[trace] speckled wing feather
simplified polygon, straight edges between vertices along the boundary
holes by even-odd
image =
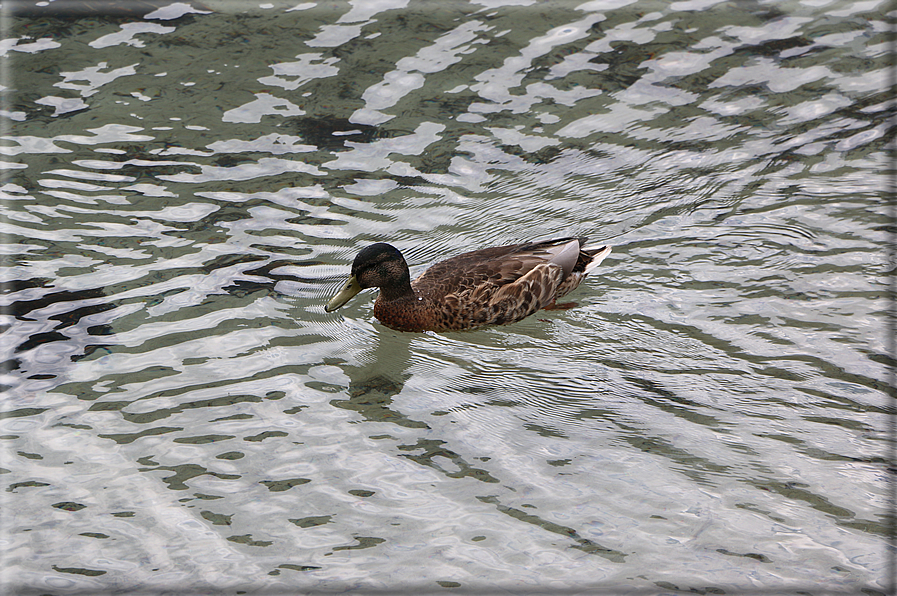
[[[571,242],[573,238],[490,248],[461,255],[436,264],[413,282],[414,290],[442,305],[435,314],[439,328],[460,329],[488,324],[506,324],[520,320],[553,302],[565,275],[561,266],[548,262],[558,254],[558,248]]]
[[[467,290],[473,290],[481,286],[500,286],[517,280],[538,265],[546,263],[553,255],[548,249],[567,243],[575,239],[571,237],[533,243],[524,243],[506,246],[494,247],[466,253],[437,263],[412,282],[412,286],[420,293],[436,299],[452,294],[461,295]]]
[[[491,296],[486,307],[487,312],[486,317],[491,323],[504,324],[518,321],[554,302],[557,288],[564,276],[564,271],[560,266],[552,264],[542,263],[537,265],[524,275],[515,281],[500,287]]]
[[[554,301],[557,287],[563,277],[563,269],[559,266],[542,262],[515,280],[500,284],[487,283],[446,295],[442,298],[434,313],[437,323],[435,327],[439,329],[463,329],[491,324],[500,325],[519,321]]]

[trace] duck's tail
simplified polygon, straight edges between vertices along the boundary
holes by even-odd
[[[604,259],[612,250],[610,246],[603,246],[598,248],[583,248],[581,252],[591,257],[591,260],[587,263],[583,272],[583,276],[587,275],[601,263]]]

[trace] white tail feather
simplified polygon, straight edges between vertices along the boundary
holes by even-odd
[[[591,271],[597,267],[611,251],[611,246],[605,246],[601,251],[595,254],[591,262],[586,266],[584,271],[584,275],[588,275]]]

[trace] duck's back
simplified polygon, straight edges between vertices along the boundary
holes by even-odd
[[[524,243],[512,245],[493,247],[465,253],[440,262],[433,265],[412,282],[412,286],[418,293],[437,299],[452,294],[462,293],[486,285],[501,285],[515,281],[538,263],[526,258],[527,254],[521,254],[521,249],[529,245]]]

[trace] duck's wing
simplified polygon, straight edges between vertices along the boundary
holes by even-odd
[[[484,296],[481,300],[476,296],[477,292],[472,293],[469,307],[471,319],[487,321],[492,324],[505,324],[518,321],[553,303],[556,299],[557,289],[563,279],[564,273],[561,267],[546,263],[540,263],[515,281],[496,287],[479,289]]]
[[[557,265],[562,271],[561,279],[567,277],[575,268],[580,257],[580,248],[585,240],[571,237],[551,240],[494,247],[466,253],[435,264],[412,283],[416,291],[437,300],[450,295],[468,296],[479,289],[478,299],[482,299],[482,292],[487,292],[514,282],[525,276],[539,265]]]
[[[554,302],[558,288],[567,276],[578,274],[574,271],[580,255],[580,239],[568,238],[543,242],[497,247],[467,253],[434,265],[412,284],[417,292],[428,297],[438,312],[437,316],[444,328],[461,329],[490,324],[506,324],[520,320]]]

